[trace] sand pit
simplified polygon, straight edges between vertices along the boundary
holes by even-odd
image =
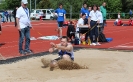
[[[89,67],[89,69],[82,69],[66,70],[56,69],[53,71],[49,71],[49,67],[45,67],[44,69],[42,62],[41,64],[41,59],[44,58],[49,59],[53,59],[57,57],[57,55],[47,55],[42,57],[32,58],[20,61],[16,63],[10,64],[0,65],[0,82],[133,82],[133,53],[131,52],[127,52],[109,51],[92,50],[88,50],[84,49],[75,52],[75,62],[79,64],[80,65],[85,65]]]

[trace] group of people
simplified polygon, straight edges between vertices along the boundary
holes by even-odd
[[[83,8],[81,9],[81,13],[82,17],[79,19],[77,25],[76,30],[77,34],[79,32],[79,28],[83,26],[89,27],[88,28],[89,32],[86,33],[85,37],[85,41],[87,42],[89,41],[87,41],[89,37],[91,41],[91,44],[89,45],[100,45],[100,43],[98,41],[98,37],[100,32],[103,32],[104,28],[104,24],[106,23],[106,7],[105,9],[106,3],[104,2],[102,6],[98,7],[97,5],[93,5],[92,8],[92,10],[91,11],[87,11],[86,7],[87,9],[87,4],[85,3],[83,4]],[[98,26],[98,25],[101,26],[99,31]],[[80,37],[80,32],[77,36],[80,38],[79,35]]]
[[[97,5],[93,5],[92,7],[87,7],[87,4],[85,3],[83,4],[83,8],[81,8],[80,13],[81,18],[78,20],[76,27],[76,32],[78,33],[77,37],[80,38],[79,27],[85,26],[88,27],[88,30],[91,29],[90,32],[86,33],[85,37],[86,43],[88,39],[88,37],[89,37],[91,41],[91,45],[100,45],[99,41],[98,43],[98,38],[99,34],[98,27],[96,26],[100,25],[101,26],[100,28],[100,32],[103,32],[105,23],[106,23],[106,4],[107,3],[103,2],[102,6],[98,7]],[[62,32],[63,22],[65,21],[66,17],[66,12],[64,8],[63,10],[63,6],[64,5],[60,4],[58,9],[55,10],[55,13],[57,13],[58,31],[58,36],[60,37],[62,36]]]
[[[12,17],[11,19],[12,15],[12,13],[9,9],[8,11],[4,11],[1,16],[2,20],[3,23],[8,22],[8,18],[9,19],[11,23],[12,21]]]
[[[130,17],[128,23],[126,24],[124,24],[121,18],[116,19],[114,23],[114,26],[133,26],[133,17]]]

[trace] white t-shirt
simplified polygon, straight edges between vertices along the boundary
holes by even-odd
[[[118,19],[116,19],[115,22],[118,22]]]
[[[39,12],[40,16],[43,16],[43,12],[41,12],[43,11]]]
[[[31,27],[30,18],[29,14],[29,10],[28,7],[26,11],[26,8],[25,10],[22,6],[18,8],[16,13],[16,17],[19,18],[19,24],[21,29],[22,29],[28,26]]]
[[[118,14],[118,18],[120,18],[120,14]]]
[[[98,20],[100,20],[100,23],[103,23],[103,17],[101,11],[98,11]]]
[[[91,18],[91,20],[96,21],[98,20],[98,15],[99,11],[97,10],[95,13],[94,10],[92,10],[89,15]]]
[[[76,31],[79,31],[79,25],[84,25],[84,22],[83,18],[80,18],[77,23]]]

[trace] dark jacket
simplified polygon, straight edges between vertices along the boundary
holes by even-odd
[[[17,9],[14,9],[12,13],[14,18],[16,17],[16,13]]]

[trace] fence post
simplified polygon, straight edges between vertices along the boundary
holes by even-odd
[[[70,5],[70,21],[72,18],[72,5]]]

